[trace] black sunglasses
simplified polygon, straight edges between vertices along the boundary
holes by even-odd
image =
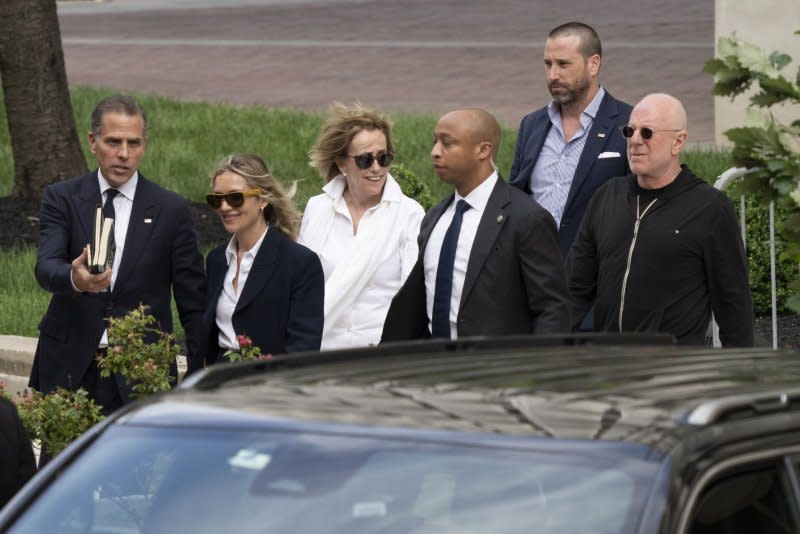
[[[683,129],[666,129],[658,130],[647,127],[638,128],[642,139],[647,140],[651,139],[654,134],[660,132],[679,132]],[[620,131],[625,138],[629,138],[633,137],[634,133],[636,132],[637,128],[633,127],[629,125],[625,125],[620,127]]]
[[[393,154],[386,150],[381,150],[375,154],[369,153],[364,153],[356,155],[348,155],[348,157],[352,157],[358,168],[364,170],[370,168],[376,159],[381,167],[387,167],[393,162]]]
[[[262,191],[259,189],[253,189],[241,192],[232,192],[223,194],[215,193],[210,193],[206,195],[206,200],[209,206],[214,209],[218,209],[221,207],[223,200],[228,203],[229,206],[235,208],[241,207],[244,203],[246,197],[256,197],[261,195]]]

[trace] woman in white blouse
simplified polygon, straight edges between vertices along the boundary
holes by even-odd
[[[304,213],[298,241],[315,251],[321,259],[325,278],[324,325],[321,349],[330,349],[373,345],[379,342],[385,317],[392,299],[403,283],[418,258],[417,237],[424,210],[416,201],[404,195],[398,184],[388,172],[394,155],[391,133],[391,124],[383,113],[357,103],[351,107],[335,102],[329,110],[317,142],[310,152],[310,164],[316,168],[326,183],[321,194],[310,198]]]

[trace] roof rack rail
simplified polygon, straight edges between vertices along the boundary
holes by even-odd
[[[703,426],[722,421],[734,414],[749,411],[759,414],[789,410],[793,408],[800,409],[800,388],[795,388],[782,391],[764,392],[736,395],[708,401],[702,403],[689,412],[686,418],[688,424],[699,426]]]
[[[196,372],[181,382],[178,389],[213,389],[229,381],[255,375],[270,370],[299,368],[324,363],[355,361],[401,355],[466,352],[477,350],[492,350],[594,345],[611,346],[664,346],[676,344],[673,336],[665,334],[621,334],[599,333],[579,333],[563,335],[532,335],[460,338],[455,340],[436,339],[386,343],[371,347],[325,351],[316,351],[281,355],[269,361],[262,360],[212,366],[202,371]]]

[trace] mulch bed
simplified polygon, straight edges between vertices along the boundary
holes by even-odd
[[[12,197],[0,197],[0,249],[8,250],[27,245],[35,245],[38,239],[38,203],[26,203]],[[216,216],[205,204],[193,203],[191,207],[196,227],[200,249],[205,250],[211,246],[222,243],[227,239],[227,234]],[[792,314],[778,315],[778,341],[781,348],[800,348],[800,317]],[[760,346],[771,346],[772,340],[771,316],[755,318],[756,343]]]

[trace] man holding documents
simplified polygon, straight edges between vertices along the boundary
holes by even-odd
[[[528,193],[554,217],[559,233],[559,246],[565,258],[577,233],[584,211],[595,190],[611,178],[628,174],[629,169],[625,155],[625,141],[618,129],[627,122],[632,107],[615,99],[599,85],[602,50],[600,40],[594,29],[580,22],[569,22],[551,31],[545,45],[544,61],[547,84],[552,100],[548,105],[526,116],[521,123],[509,180],[512,185]]]
[[[166,190],[145,179],[137,170],[147,144],[147,117],[140,105],[129,96],[115,95],[102,100],[93,112],[89,143],[99,168],[90,174],[53,184],[44,190],[40,210],[40,232],[35,273],[40,286],[53,294],[48,308],[39,326],[40,333],[29,385],[45,393],[60,387],[74,389],[83,386],[108,414],[128,401],[130,388],[122,376],[100,377],[96,357],[107,349],[107,318],[121,316],[142,304],[147,305],[161,331],[172,332],[171,293],[175,295],[180,318],[186,333],[190,371],[199,367],[202,357],[195,346],[204,302],[205,277],[188,203],[176,194]],[[98,252],[93,236],[97,218],[114,220],[111,232],[109,266],[89,269],[90,256]],[[97,205],[102,209],[102,217],[96,217]]]

